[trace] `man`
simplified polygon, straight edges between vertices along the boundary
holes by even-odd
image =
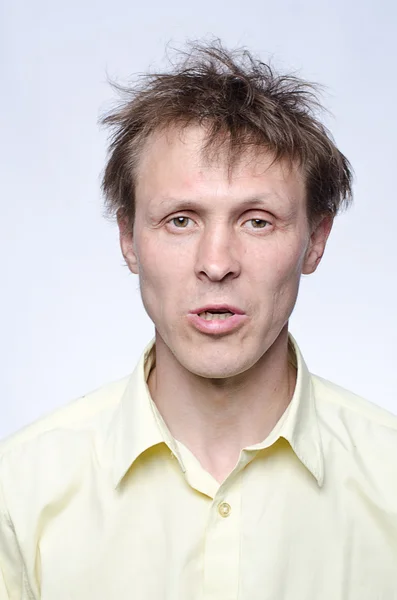
[[[295,305],[301,274],[312,274],[320,263],[336,213],[351,197],[350,165],[314,115],[315,99],[311,86],[297,78],[280,76],[248,54],[229,53],[218,45],[198,47],[171,72],[148,76],[141,86],[130,91],[122,106],[103,120],[114,130],[103,185],[109,211],[117,215],[122,252],[130,271],[139,276],[143,304],[155,326],[155,338],[147,345],[132,375],[89,394],[4,441],[1,448],[0,599],[84,600],[100,599],[169,600],[368,600],[397,598],[397,417],[335,385],[309,373],[295,339],[288,333],[288,320]],[[319,335],[319,347],[327,342]]]

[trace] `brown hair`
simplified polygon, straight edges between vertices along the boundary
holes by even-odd
[[[135,213],[134,187],[137,164],[144,143],[152,133],[176,125],[183,127],[193,123],[206,125],[208,133],[204,151],[217,151],[227,142],[229,165],[247,148],[255,146],[267,148],[273,155],[275,160],[284,159],[298,163],[306,178],[308,217],[312,226],[320,216],[335,215],[341,208],[348,206],[352,198],[352,172],[349,162],[337,148],[330,133],[315,115],[321,107],[317,95],[317,86],[292,75],[279,75],[268,65],[255,58],[246,50],[227,51],[218,40],[210,44],[193,44],[189,52],[181,52],[182,60],[175,63],[169,72],[142,75],[140,82],[129,88],[114,85],[126,97],[121,106],[101,119],[101,123],[112,128],[108,160],[102,182],[106,211],[109,216],[116,215],[126,219],[128,227],[132,231]]]

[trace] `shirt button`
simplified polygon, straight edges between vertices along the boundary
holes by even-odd
[[[224,502],[218,505],[218,510],[219,514],[223,517],[227,517],[229,516],[231,511],[231,507],[228,503]]]

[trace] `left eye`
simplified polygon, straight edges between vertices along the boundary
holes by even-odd
[[[262,229],[264,229],[270,223],[263,219],[250,219],[250,220],[246,222],[249,222],[253,224],[253,228]]]

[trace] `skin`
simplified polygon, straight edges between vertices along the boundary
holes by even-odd
[[[191,450],[204,467],[217,481],[222,482],[235,466],[242,448],[263,441],[278,421],[292,398],[296,379],[295,369],[288,363],[288,320],[296,302],[301,274],[313,273],[321,260],[333,220],[328,217],[321,220],[310,230],[307,217],[305,183],[300,170],[281,162],[271,164],[272,156],[264,150],[246,151],[230,174],[222,154],[217,161],[205,160],[202,150],[206,132],[202,126],[190,126],[183,130],[173,129],[153,135],[146,143],[137,169],[136,216],[132,235],[127,232],[126,224],[119,219],[120,242],[123,255],[131,272],[139,275],[141,294],[145,309],[155,325],[156,365],[149,377],[148,384],[151,395],[173,436]],[[190,310],[214,303],[227,303],[238,307],[246,313],[245,323],[238,330],[222,335],[208,335],[196,330],[186,318]]]

